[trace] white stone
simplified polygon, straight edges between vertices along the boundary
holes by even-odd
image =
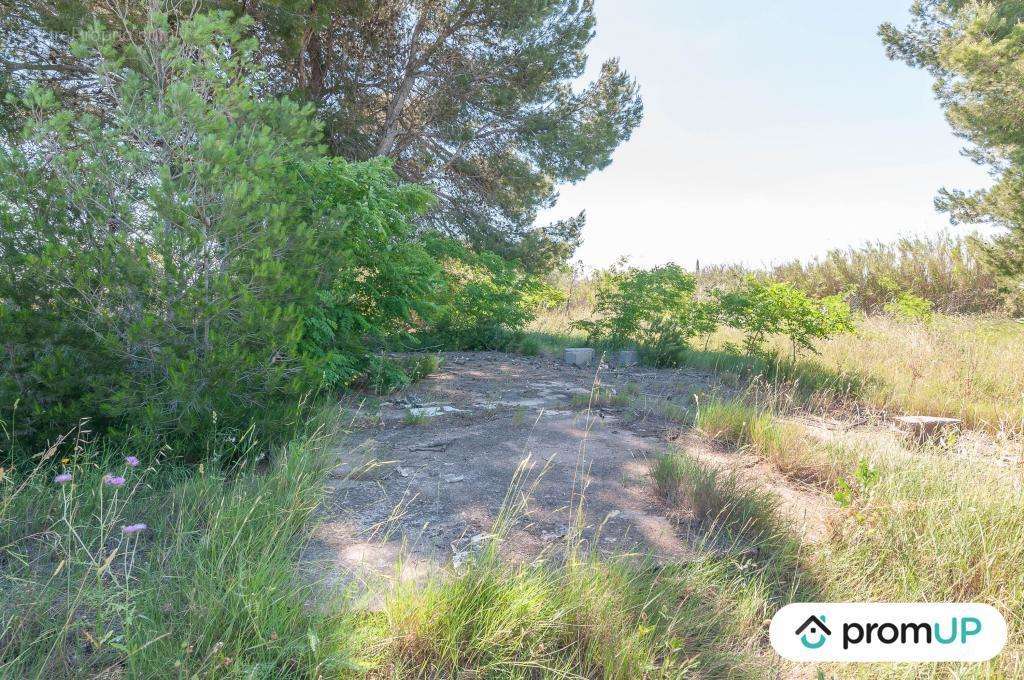
[[[408,409],[409,414],[414,417],[421,417],[432,418],[451,413],[469,413],[470,411],[453,407],[449,405],[440,405],[436,406],[432,405],[413,408]]]
[[[595,353],[594,349],[590,348],[567,348],[565,351],[565,362],[568,364],[582,367],[591,365],[594,361]]]

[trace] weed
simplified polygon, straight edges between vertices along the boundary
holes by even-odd
[[[407,410],[401,422],[406,426],[421,426],[427,424],[430,420],[427,415],[414,413],[410,410]]]
[[[708,438],[738,447],[750,444],[752,432],[764,429],[768,424],[769,416],[755,407],[750,406],[738,400],[726,400],[716,397],[711,397],[698,406],[695,422],[695,427]]]
[[[250,464],[225,469],[205,464],[196,469],[170,468],[154,453],[136,452],[139,463],[115,451],[85,451],[68,456],[63,484],[40,468],[23,478],[0,482],[0,553],[5,567],[0,579],[9,613],[0,620],[0,676],[38,678],[124,675],[132,677],[305,677],[340,673],[347,662],[347,614],[322,615],[307,608],[309,590],[294,569],[309,517],[319,502],[329,461],[328,435],[319,431],[284,448],[265,473]]]

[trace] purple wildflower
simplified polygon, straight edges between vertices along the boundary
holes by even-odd
[[[139,523],[126,526],[122,526],[122,532],[126,534],[133,534],[141,532],[148,528],[145,523]]]
[[[137,467],[140,463],[139,459],[134,456],[127,456],[124,461],[131,467]]]
[[[104,476],[103,481],[105,484],[118,487],[124,485],[126,481],[124,477],[108,474]]]
[[[64,484],[72,480],[72,475],[69,473],[61,473],[56,476],[53,481],[57,484]]]

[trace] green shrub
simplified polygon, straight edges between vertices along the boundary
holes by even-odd
[[[424,337],[427,342],[450,348],[479,350],[512,348],[523,339],[523,331],[542,306],[556,304],[560,298],[560,293],[537,277],[527,273],[512,263],[490,252],[476,253],[454,240],[434,236],[425,240],[426,249],[440,263],[443,273],[436,311],[428,321]]]
[[[599,320],[574,322],[573,327],[588,333],[593,341],[619,348],[635,345],[641,348],[648,362],[658,366],[678,365],[689,346],[689,339],[700,334],[709,335],[718,325],[718,308],[714,301],[699,301],[695,299],[696,282],[694,277],[676,265],[670,264],[648,270],[636,269],[608,273],[599,281],[595,309]]]
[[[413,244],[408,218],[430,201],[424,189],[400,185],[385,161],[356,164],[325,157],[312,109],[289,101],[257,96],[265,77],[258,67],[248,19],[233,21],[225,14],[209,14],[174,23],[157,14],[136,43],[93,30],[76,50],[96,65],[100,85],[114,106],[108,119],[59,109],[54,94],[36,87],[27,93],[28,124],[14,143],[0,148],[0,346],[0,403],[19,407],[4,412],[5,447],[18,443],[30,452],[89,418],[95,431],[124,436],[142,435],[172,445],[175,455],[197,459],[216,438],[236,436],[254,422],[263,438],[284,438],[301,396],[326,386],[348,384],[368,368],[373,341],[399,329],[420,310],[417,302],[436,280],[438,271],[425,251]]]
[[[839,295],[815,300],[791,285],[748,277],[741,286],[734,290],[718,294],[724,318],[729,325],[745,332],[744,345],[749,354],[764,355],[769,338],[774,335],[784,335],[790,340],[791,360],[795,362],[799,349],[814,351],[813,342],[844,332],[852,332],[853,326],[849,305]]]
[[[914,321],[930,322],[934,315],[934,302],[908,292],[901,292],[883,306],[885,313],[898,318]]]

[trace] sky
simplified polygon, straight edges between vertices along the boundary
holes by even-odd
[[[754,0],[596,0],[597,36],[591,44],[589,70],[595,73],[604,59],[615,56],[639,82],[646,109],[643,123],[616,152],[611,166],[578,184],[561,187],[559,204],[542,216],[546,221],[587,211],[587,224],[577,258],[589,267],[606,266],[625,254],[636,265],[649,266],[672,261],[692,269],[695,262],[764,265],[822,254],[830,249],[908,234],[965,233],[973,228],[950,226],[948,217],[935,211],[933,201],[939,187],[980,188],[989,183],[987,172],[959,154],[963,142],[953,135],[938,106],[927,74],[886,58],[876,27],[884,21],[905,25],[911,0],[777,0],[771,3]]]

